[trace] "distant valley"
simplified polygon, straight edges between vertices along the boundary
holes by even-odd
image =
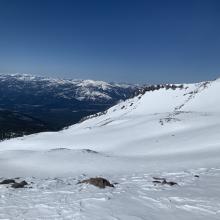
[[[56,131],[80,121],[84,117],[105,110],[114,105],[118,102],[134,96],[138,89],[136,85],[121,84],[113,83],[107,83],[102,81],[84,80],[76,80],[56,79],[36,76],[25,74],[0,74],[0,140],[12,137],[21,136],[24,134],[30,134],[45,131]]]

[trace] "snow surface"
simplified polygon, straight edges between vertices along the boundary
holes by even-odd
[[[174,90],[165,88],[148,92],[114,106],[105,113],[97,117],[93,117],[59,132],[47,132],[9,140],[0,143],[0,177],[21,177],[29,182],[33,182],[32,188],[17,190],[1,186],[0,219],[133,219],[220,219],[220,190],[219,186],[220,178],[220,99],[218,95],[220,91],[220,80],[210,82],[204,82],[196,84],[185,84],[183,89],[178,88]],[[113,188],[99,189],[92,186],[77,184],[79,180],[95,176],[102,176],[118,184]],[[153,176],[168,178],[166,179],[177,182],[178,186],[153,185]],[[194,176],[199,174],[199,178]]]

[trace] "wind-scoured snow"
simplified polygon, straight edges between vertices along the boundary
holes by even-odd
[[[170,89],[162,88],[152,91],[148,91],[124,102],[122,102],[96,117],[95,116],[59,132],[46,132],[5,141],[0,143],[0,177],[22,177],[33,183],[30,189],[13,190],[2,185],[0,189],[2,197],[0,205],[0,217],[4,219],[130,219],[160,219],[220,219],[220,192],[219,188],[220,174],[219,170],[220,152],[220,99],[218,95],[220,91],[220,80],[191,84],[184,84],[182,88]],[[79,180],[96,176],[102,176],[118,184],[113,188],[107,188],[103,190],[88,185],[76,184]],[[161,177],[177,182],[177,186],[167,186],[153,183],[153,177]],[[14,212],[8,213],[8,206],[12,208]]]

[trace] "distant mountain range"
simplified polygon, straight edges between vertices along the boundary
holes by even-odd
[[[102,81],[84,80],[78,80],[56,79],[25,74],[0,74],[0,137],[16,136],[23,134],[28,134],[43,131],[55,131],[78,122],[84,117],[105,110],[114,105],[118,102],[134,96],[138,89],[138,86],[126,84],[108,83]]]

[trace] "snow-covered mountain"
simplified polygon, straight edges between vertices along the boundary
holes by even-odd
[[[28,94],[33,96],[50,95],[57,98],[70,99],[75,99],[80,101],[85,100],[89,101],[94,100],[92,101],[107,103],[111,100],[115,100],[126,99],[128,94],[130,93],[132,88],[137,88],[136,86],[127,84],[109,83],[103,81],[85,80],[63,79],[58,79],[32,75],[26,74],[0,74],[0,78],[1,92],[6,93],[5,89],[9,90],[9,94],[11,92],[21,93],[23,96]]]
[[[6,144],[10,143],[10,148],[19,148],[33,150],[43,150],[61,147],[74,149],[87,148],[97,151],[106,152],[110,151],[122,155],[139,155],[139,156],[155,154],[163,154],[183,152],[187,151],[194,152],[193,149],[203,148],[209,151],[217,148],[215,143],[219,144],[219,133],[211,132],[212,138],[208,138],[205,134],[210,133],[211,129],[215,129],[219,122],[220,117],[220,100],[218,94],[220,90],[220,80],[209,82],[204,82],[196,84],[185,84],[181,86],[177,85],[175,89],[169,88],[162,88],[152,91],[147,91],[133,98],[120,103],[110,108],[106,112],[89,117],[89,119],[59,132],[52,133],[48,132],[15,139],[1,144],[1,150]],[[169,142],[169,146],[162,147],[163,140],[166,141],[166,146]],[[184,138],[185,134],[190,135],[190,139]],[[10,149],[7,145],[4,149]],[[192,147],[194,142],[198,142]],[[178,146],[175,145],[178,141]]]
[[[20,204],[20,208],[25,211],[24,217],[36,215],[40,218],[48,218],[52,216],[59,219],[171,219],[220,219],[219,183],[220,179],[220,100],[219,96],[220,90],[220,80],[190,84],[148,87],[141,90],[139,95],[113,106],[104,113],[95,115],[84,121],[59,132],[46,132],[9,140],[0,143],[0,176],[25,176],[36,183],[30,193],[32,198],[39,194],[38,205],[30,200],[29,209]],[[77,181],[86,177],[99,175],[106,177],[112,181],[118,183],[115,188],[102,190],[85,185],[77,185]],[[153,181],[153,177],[162,177],[177,182],[177,186],[165,186]],[[9,197],[3,188],[3,192],[8,202],[13,205],[13,196]],[[23,201],[27,197],[20,193],[18,201]],[[2,216],[6,218],[11,216],[5,212]],[[16,211],[22,216],[20,210]],[[29,176],[39,177],[34,179]]]
[[[108,83],[100,81],[86,80],[72,80],[56,79],[36,76],[25,74],[0,74],[0,108],[8,111],[15,112],[19,114],[25,114],[30,117],[35,118],[43,122],[46,126],[46,130],[59,130],[66,126],[73,124],[79,121],[84,117],[105,110],[115,104],[120,100],[124,100],[133,96],[138,87],[134,85],[119,84],[113,83]],[[0,116],[0,136],[6,132],[1,125],[3,123]],[[33,129],[25,128],[24,133],[28,134],[33,133]],[[12,126],[9,132],[16,133],[16,129]],[[45,131],[44,127],[41,131]]]

